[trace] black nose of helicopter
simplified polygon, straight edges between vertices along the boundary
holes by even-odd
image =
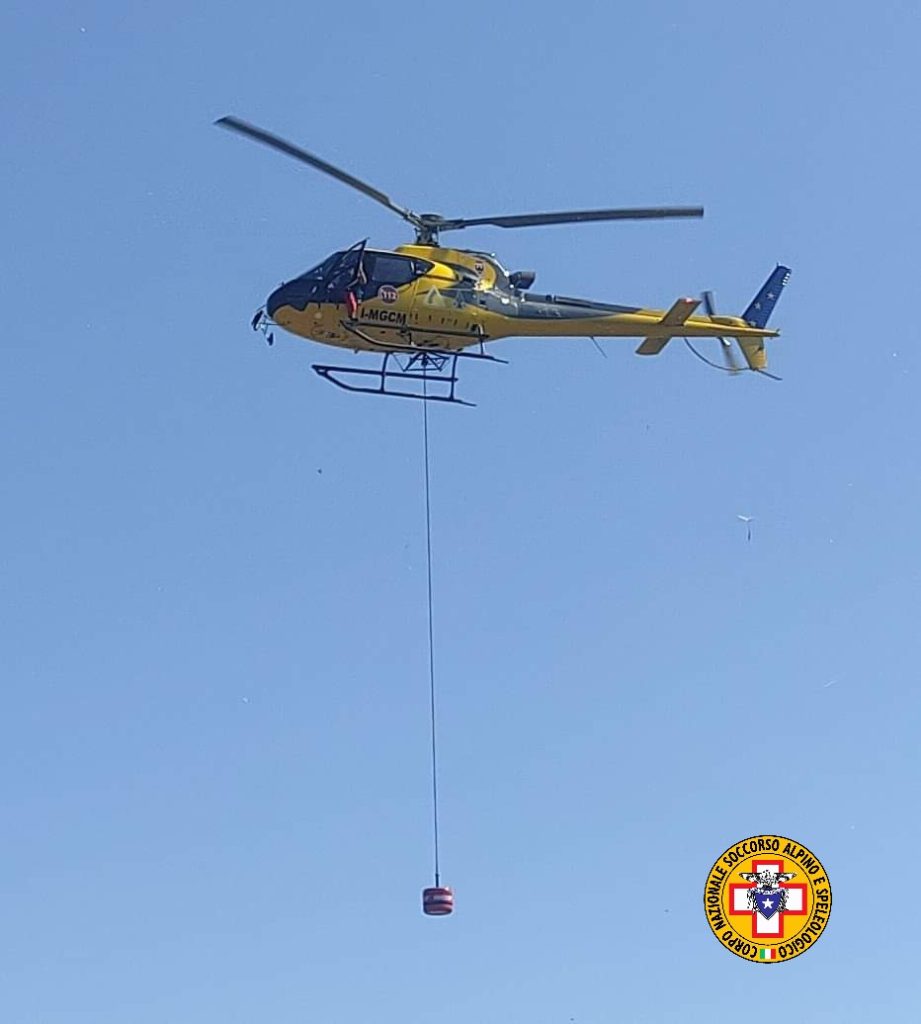
[[[315,299],[314,293],[316,286],[315,282],[296,279],[285,283],[271,293],[266,301],[266,310],[269,317],[274,319],[277,311],[286,305],[303,312],[309,302]]]

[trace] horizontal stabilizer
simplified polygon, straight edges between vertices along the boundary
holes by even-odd
[[[679,298],[658,323],[667,327],[682,326],[700,304],[700,300],[689,298]],[[637,349],[636,353],[642,355],[656,355],[660,353],[671,339],[672,335],[665,335],[660,337],[652,336],[646,338]]]
[[[636,354],[645,355],[656,355],[660,353],[671,339],[671,336],[657,338],[646,338],[636,350]]]

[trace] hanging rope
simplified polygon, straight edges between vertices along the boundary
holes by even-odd
[[[427,386],[426,369],[423,369],[423,402],[424,480],[426,524],[427,580],[429,677],[430,691],[431,764],[433,807],[434,869],[435,888],[440,885],[438,799],[437,768],[436,717],[435,673],[434,668],[432,573],[430,486]]]
[[[691,343],[686,336],[683,340],[692,353],[703,362],[715,369],[733,374],[737,374],[743,372],[753,372],[769,378],[776,381],[781,382],[782,378],[765,370],[752,367],[745,367],[731,368],[726,366],[722,366],[712,361],[699,352]]]
[[[684,340],[686,345],[697,358],[712,368],[725,372],[732,373],[737,373],[742,372],[742,368],[733,368],[721,365],[711,360],[698,351],[691,343],[689,339],[685,336]]]

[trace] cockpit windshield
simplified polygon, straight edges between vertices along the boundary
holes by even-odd
[[[330,256],[320,264],[300,275],[299,279],[304,280],[319,281],[323,281],[343,259],[347,252],[352,251],[339,251]]]

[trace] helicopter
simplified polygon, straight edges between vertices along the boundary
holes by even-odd
[[[702,217],[703,207],[622,208],[463,218],[413,212],[364,181],[279,136],[234,116],[224,116],[213,123],[271,148],[327,174],[380,203],[414,228],[415,242],[390,249],[369,248],[366,239],[336,253],[274,290],[252,320],[252,329],[262,331],[271,346],[276,326],[300,337],[356,353],[376,353],[379,366],[312,364],[316,374],[347,391],[471,405],[456,395],[459,359],[506,363],[486,350],[486,343],[510,337],[592,337],[642,338],[636,353],[645,356],[660,355],[671,340],[680,337],[702,361],[735,375],[747,369],[768,376],[765,340],[780,335],[766,325],[791,272],[778,264],[741,316],[716,315],[710,291],[698,299],[681,297],[667,310],[615,304],[534,292],[535,271],[507,271],[493,253],[441,246],[441,233],[488,225],[505,228],[604,221]],[[691,339],[718,337],[725,365],[714,363],[692,346]],[[745,365],[738,360],[732,341],[736,341]],[[694,315],[702,301],[706,315]]]

